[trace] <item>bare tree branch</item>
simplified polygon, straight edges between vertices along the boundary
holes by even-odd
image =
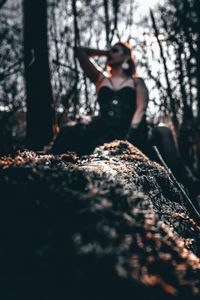
[[[178,120],[176,115],[175,102],[173,98],[171,85],[170,82],[168,74],[168,72],[166,60],[164,54],[163,48],[161,42],[159,38],[159,34],[155,20],[152,9],[151,11],[150,9],[150,14],[154,30],[155,35],[159,46],[160,52],[160,53],[162,60],[164,68],[164,72],[167,85],[168,97],[170,101],[170,105],[173,115],[172,114],[173,122],[176,129],[178,125]]]
[[[0,10],[3,6],[7,1],[8,0],[0,0]]]
[[[80,37],[78,25],[78,17],[76,5],[76,0],[72,0],[72,8],[74,20],[74,35],[75,33],[74,41],[74,45],[75,49],[79,44],[80,46]],[[74,93],[73,97],[74,107],[74,118],[76,118],[77,111],[78,99],[78,92],[77,87],[79,79],[79,75],[77,62],[75,52],[74,50],[74,55],[75,73],[75,80]]]
[[[104,6],[105,18],[104,25],[105,23],[106,35],[106,42],[108,48],[110,45],[110,41],[109,37],[110,31],[110,24],[109,15],[108,0],[104,0]]]

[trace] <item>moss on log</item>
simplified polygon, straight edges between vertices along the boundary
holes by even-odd
[[[79,158],[73,153],[65,153],[58,156],[38,154],[34,152],[22,152],[13,157],[5,157],[0,160],[0,187],[1,191],[0,212],[1,244],[0,248],[1,266],[0,274],[2,287],[0,291],[1,299],[60,299],[73,299],[98,300],[130,298],[137,299],[200,299],[200,262],[198,256],[200,252],[200,229],[196,223],[180,192],[169,177],[167,171],[157,163],[149,161],[147,157],[127,141],[115,141],[97,148],[93,154]]]

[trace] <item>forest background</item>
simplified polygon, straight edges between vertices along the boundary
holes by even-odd
[[[98,114],[95,91],[88,79],[83,74],[75,58],[74,47],[79,45],[103,49],[108,48],[117,41],[129,42],[133,50],[133,55],[137,64],[137,75],[143,77],[148,87],[150,100],[147,115],[149,121],[155,123],[161,121],[166,123],[173,131],[180,157],[184,164],[191,180],[197,181],[200,174],[200,49],[200,0],[166,0],[152,6],[147,9],[142,1],[124,0],[104,0],[100,1],[92,0],[40,0],[36,1],[26,0],[0,0],[0,140],[0,155],[6,155],[24,147],[34,150],[40,150],[44,145],[49,143],[56,133],[58,127],[70,120],[77,120],[82,115],[93,115]],[[102,68],[105,68],[105,58],[95,58],[94,62]],[[156,4],[156,0],[151,3]]]

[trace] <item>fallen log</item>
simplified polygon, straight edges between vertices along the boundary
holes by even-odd
[[[141,152],[129,143],[124,141],[115,141],[97,148],[90,156],[77,157],[74,153],[65,153],[58,156],[38,154],[34,152],[23,152],[13,157],[5,157],[0,160],[0,188],[2,197],[0,202],[1,254],[1,279],[2,287],[0,291],[1,299],[85,299],[90,300],[125,299],[131,296],[135,299],[198,299],[200,295],[200,229],[193,218],[192,213],[179,190],[170,178],[165,168],[150,160]]]

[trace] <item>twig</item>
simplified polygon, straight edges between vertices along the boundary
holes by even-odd
[[[164,50],[160,40],[159,37],[159,33],[157,25],[155,20],[154,15],[152,10],[150,10],[150,15],[154,31],[155,36],[159,47],[160,53],[162,60],[164,69],[164,73],[167,86],[168,95],[170,103],[170,107],[172,111],[173,115],[173,122],[176,129],[177,131],[178,124],[178,120],[177,120],[175,104],[173,103],[177,103],[174,100],[173,96],[173,92],[170,81],[168,73],[167,65],[167,61],[164,54]]]
[[[109,40],[110,28],[109,13],[109,9],[108,4],[109,6],[108,0],[104,0],[104,5],[103,3],[104,7],[105,17],[105,23],[104,21],[106,32],[106,46],[109,47],[110,47],[110,38]]]
[[[52,62],[57,66],[61,66],[69,69],[71,70],[69,71],[76,72],[75,68],[71,67],[71,66],[60,62],[54,59]]]
[[[8,0],[1,0],[0,3],[0,8],[4,7],[3,6],[7,1]]]
[[[72,7],[74,22],[74,54],[73,52],[74,57],[75,75],[74,93],[73,103],[74,105],[74,117],[75,119],[77,114],[78,98],[78,90],[77,88],[79,80],[79,73],[78,68],[75,51],[75,48],[80,45],[80,34],[78,24],[78,15],[76,5],[76,0],[72,0]]]
[[[162,164],[166,169],[173,182],[174,182],[181,192],[185,198],[188,204],[189,204],[196,216],[197,218],[198,216],[198,222],[200,222],[200,215],[196,208],[188,196],[183,188],[176,179],[172,172],[168,167],[161,155],[157,147],[155,146],[153,146],[154,149],[158,157]]]

